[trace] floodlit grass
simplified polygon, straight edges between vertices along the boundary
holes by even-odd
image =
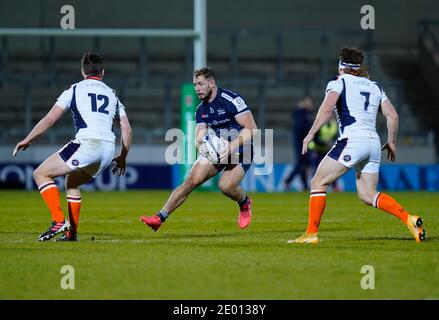
[[[298,236],[306,229],[308,197],[306,193],[253,194],[253,223],[245,230],[240,230],[236,223],[238,211],[236,204],[219,193],[194,192],[157,232],[147,229],[138,219],[141,214],[153,214],[161,207],[170,192],[84,192],[78,243],[37,242],[37,236],[49,227],[50,217],[38,192],[6,191],[0,193],[0,299],[439,299],[439,244],[437,235],[439,231],[439,197],[437,193],[391,193],[408,211],[423,216],[428,240],[420,245],[416,243],[404,225],[394,217],[360,203],[354,193],[332,193],[328,195],[327,208],[322,220],[319,236],[321,241],[318,245],[304,245],[286,244],[287,240]],[[375,290],[363,290],[359,284],[364,275],[360,271],[363,265],[372,265],[375,271]],[[63,290],[60,286],[63,265],[72,265],[75,271],[75,290]]]

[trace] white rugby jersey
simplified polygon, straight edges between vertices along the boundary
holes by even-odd
[[[376,117],[381,103],[387,100],[387,96],[380,86],[375,82],[363,77],[359,77],[348,74],[344,74],[335,78],[329,82],[326,89],[326,93],[333,91],[341,94],[334,109],[339,126],[339,130],[340,136],[363,136],[367,134],[378,137],[376,130]]]
[[[73,85],[62,93],[57,99],[56,104],[66,110],[70,108],[73,115],[73,119],[76,132],[76,139],[85,139],[90,138],[108,141],[115,142],[115,136],[112,130],[113,120],[116,116],[121,117],[126,115],[125,108],[116,95],[114,90],[109,87],[97,77],[88,77],[88,78]]]

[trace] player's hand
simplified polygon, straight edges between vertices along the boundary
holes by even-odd
[[[388,143],[384,144],[381,150],[387,150],[387,159],[393,162],[395,161],[396,157],[396,147],[395,143],[386,142]]]
[[[314,135],[309,134],[304,138],[303,142],[302,151],[302,155],[306,154],[308,150],[308,144],[314,139]]]
[[[15,157],[18,152],[18,151],[23,150],[23,151],[27,149],[27,148],[32,144],[25,139],[19,142],[18,142],[14,149],[13,153],[13,157]]]
[[[112,160],[113,161],[115,162],[115,166],[113,167],[112,172],[113,175],[117,173],[119,170],[119,176],[123,175],[125,173],[126,167],[126,158],[119,155]]]

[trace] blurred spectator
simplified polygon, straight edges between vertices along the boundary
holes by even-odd
[[[311,155],[312,175],[316,172],[318,166],[323,159],[329,151],[333,146],[338,135],[338,125],[335,119],[331,117],[331,120],[322,126],[315,136],[314,140],[308,145],[308,149],[312,151]],[[332,185],[334,191],[339,191],[336,180]]]
[[[292,113],[292,129],[295,158],[295,167],[285,180],[284,185],[286,190],[290,190],[291,184],[296,175],[300,174],[301,179],[304,191],[308,189],[308,173],[311,163],[310,154],[301,155],[303,141],[311,127],[313,114],[313,100],[309,97],[305,97],[304,99],[298,102],[297,106]]]

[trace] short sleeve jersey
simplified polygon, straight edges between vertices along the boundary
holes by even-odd
[[[197,108],[196,113],[196,123],[200,124],[204,123],[210,128],[214,130],[217,135],[230,140],[234,139],[242,128],[236,120],[236,117],[242,114],[250,111],[243,98],[239,94],[229,90],[218,88],[217,94],[214,100],[211,103],[201,102]]]
[[[112,130],[113,121],[115,117],[121,117],[126,116],[125,108],[116,95],[114,90],[109,87],[104,83],[96,78],[89,78],[72,85],[58,97],[56,104],[66,110],[70,109],[72,113],[75,130],[77,139],[84,139],[91,138],[115,142],[115,136]]]
[[[334,91],[340,94],[339,98],[334,108],[339,126],[340,136],[347,136],[364,135],[365,131],[376,135],[376,116],[381,104],[388,98],[382,88],[375,82],[363,77],[359,77],[348,74],[344,74],[335,78],[329,82],[326,89],[326,93]]]

